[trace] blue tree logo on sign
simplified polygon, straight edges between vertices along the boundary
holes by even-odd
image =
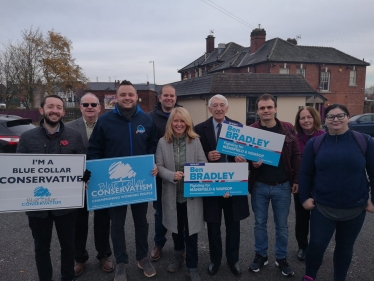
[[[48,188],[44,188],[43,186],[38,186],[40,187],[36,187],[34,191],[34,197],[44,198],[46,197],[50,197],[51,195],[50,190],[49,192]]]

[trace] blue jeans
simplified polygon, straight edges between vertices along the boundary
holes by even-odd
[[[326,217],[319,212],[317,206],[311,211],[310,228],[310,239],[306,254],[306,275],[316,278],[317,273],[322,263],[324,254],[335,231],[335,245],[333,261],[334,263],[334,281],[341,281],[345,280],[352,258],[354,244],[365,220],[366,212],[364,209],[361,214],[351,220],[343,221],[335,221]]]
[[[288,181],[285,183],[273,186],[265,184],[260,182],[256,182],[252,191],[251,198],[252,209],[255,215],[255,225],[254,229],[255,241],[255,251],[263,256],[267,256],[268,246],[268,235],[267,231],[268,211],[270,201],[271,201],[273,212],[276,232],[275,253],[276,259],[282,259],[287,257],[288,235],[288,218],[291,201],[291,187]]]

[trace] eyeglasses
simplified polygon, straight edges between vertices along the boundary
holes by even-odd
[[[89,107],[90,104],[91,106],[92,107],[96,107],[100,104],[96,103],[82,103],[81,105],[84,107]]]
[[[266,109],[270,110],[274,108],[273,106],[266,106],[268,107],[263,106],[259,108],[259,110],[264,111]]]
[[[326,120],[330,121],[334,121],[336,117],[339,121],[345,120],[344,119],[346,115],[347,117],[347,114],[345,113],[339,113],[341,114],[333,115],[328,115],[326,116]]]

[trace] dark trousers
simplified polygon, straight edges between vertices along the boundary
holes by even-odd
[[[308,246],[309,225],[310,217],[310,211],[305,209],[304,208],[300,200],[299,195],[297,192],[295,195],[294,193],[294,203],[296,219],[295,228],[295,233],[296,239],[298,243],[298,248],[301,249],[306,250]]]
[[[97,259],[102,259],[102,258],[111,256],[112,252],[111,251],[109,239],[110,233],[110,226],[109,209],[100,209],[94,211],[94,238],[95,246],[97,253]],[[86,202],[83,208],[78,209],[78,215],[75,227],[75,261],[79,263],[83,263],[87,261],[89,257],[86,247],[88,232],[89,213],[87,210]]]
[[[74,279],[74,228],[77,214],[76,210],[67,214],[59,216],[55,216],[50,211],[46,218],[28,217],[29,221],[29,226],[32,231],[32,235],[34,239],[35,255],[36,264],[39,278],[40,281],[51,281],[53,274],[50,252],[50,247],[52,235],[53,221],[55,224],[56,230],[61,249],[61,281],[69,280],[70,281]]]
[[[153,207],[155,210],[154,219],[155,217],[155,233],[154,238],[155,246],[162,248],[163,248],[167,240],[165,236],[167,232],[167,230],[162,223],[162,184],[158,184],[157,187],[157,200],[153,202]]]
[[[234,221],[233,214],[232,202],[232,198],[226,198],[226,199],[222,197],[220,201],[220,206],[223,211],[225,220],[226,232],[226,258],[228,263],[234,264],[239,261],[239,255],[240,233],[240,221]],[[221,223],[215,223],[207,222],[210,257],[211,262],[217,265],[221,263],[222,255]]]
[[[319,212],[317,206],[312,210],[310,224],[311,222],[310,242],[306,254],[306,275],[316,278],[317,273],[322,263],[324,254],[335,231],[335,245],[333,261],[334,263],[334,281],[341,281],[345,280],[352,258],[354,244],[365,220],[366,212],[364,209],[361,214],[353,219],[345,221],[335,221],[327,218]]]
[[[122,263],[128,264],[128,255],[126,249],[125,230],[124,232],[127,209],[127,205],[117,207],[109,208],[109,213],[111,221],[111,236],[113,245],[113,249],[114,255],[116,259],[117,264]],[[139,261],[148,255],[148,229],[149,227],[146,216],[147,214],[148,202],[143,203],[133,204],[132,203],[131,207],[135,230],[135,237],[136,257],[137,261]]]
[[[193,234],[194,235],[189,235],[188,221],[187,208],[187,203],[177,203],[177,224],[178,233],[172,233],[172,237],[174,242],[174,251],[182,251],[186,248],[186,268],[197,268],[198,262],[198,250],[197,245],[198,241],[198,237],[197,233]]]

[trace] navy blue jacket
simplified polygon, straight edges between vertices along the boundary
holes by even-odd
[[[301,203],[312,197],[318,203],[335,208],[352,208],[366,205],[368,199],[369,183],[366,174],[367,171],[370,182],[374,183],[374,140],[369,138],[367,149],[365,157],[349,129],[348,131],[340,135],[333,135],[327,134],[320,146],[316,156],[314,153],[313,146],[313,139],[308,141],[303,152],[302,163],[299,176],[299,194]],[[373,187],[371,190],[373,200]],[[369,137],[365,135],[365,138]]]
[[[154,154],[156,150],[158,140],[156,136],[157,130],[155,125],[150,115],[146,113],[137,105],[136,113],[129,122],[124,116],[122,116],[116,105],[114,110],[106,113],[99,117],[89,140],[89,145],[87,155],[88,160],[96,159],[120,157],[141,155],[150,154]]]

